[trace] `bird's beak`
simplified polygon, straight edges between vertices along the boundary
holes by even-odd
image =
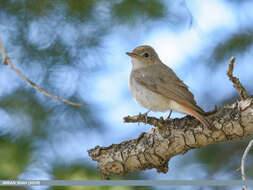
[[[138,56],[138,55],[134,53],[126,52],[127,55],[133,58],[139,57]]]

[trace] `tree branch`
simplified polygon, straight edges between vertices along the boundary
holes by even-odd
[[[245,99],[249,97],[245,89],[238,78],[233,76],[233,71],[235,59],[235,57],[231,57],[230,62],[227,73],[227,75],[232,83],[233,83],[234,89],[235,87],[241,99]]]
[[[251,140],[248,145],[243,154],[241,162],[241,171],[242,179],[245,183],[246,178],[245,169],[245,164],[247,155],[249,151],[253,144],[253,140]],[[247,190],[247,186],[245,185],[244,184],[242,189],[244,190]]]
[[[72,102],[68,100],[61,98],[60,97],[49,93],[43,89],[41,88],[33,82],[26,77],[12,64],[10,60],[6,55],[5,50],[2,43],[1,38],[0,41],[0,51],[2,55],[3,59],[3,63],[6,65],[9,65],[13,71],[14,71],[25,81],[30,84],[30,85],[44,94],[49,97],[55,99],[64,103],[67,104],[74,106],[81,106],[85,105],[84,103],[80,103]]]
[[[253,134],[253,97],[248,96],[245,89],[241,84],[238,78],[233,77],[233,64],[236,58],[232,57],[230,61],[229,68],[227,74],[229,78],[233,83],[241,98],[241,100],[228,105],[222,106],[215,111],[208,114],[208,119],[214,128],[210,129],[200,124],[195,118],[188,116],[180,119],[166,120],[162,118],[158,119],[154,117],[148,117],[144,114],[140,114],[136,116],[128,116],[124,118],[125,122],[137,123],[141,122],[156,126],[147,133],[143,133],[136,139],[125,141],[119,144],[114,144],[108,147],[104,147],[96,146],[95,148],[88,150],[89,155],[93,160],[98,162],[98,167],[103,175],[107,176],[114,174],[124,174],[132,172],[156,168],[158,172],[166,173],[168,170],[168,163],[171,157],[181,154],[185,154],[189,150],[204,147],[210,144],[237,139],[246,136]]]
[[[253,134],[253,97],[221,107],[213,114],[207,117],[212,123],[212,125],[218,130],[211,130],[203,126],[195,119],[193,117],[187,116],[181,119],[165,120],[152,117],[147,117],[147,123],[156,126],[147,133],[143,133],[139,138],[126,141],[119,144],[114,144],[108,147],[101,147],[97,146],[89,151],[89,156],[94,160],[98,162],[98,167],[104,175],[120,174],[124,174],[132,172],[156,168],[158,172],[166,173],[168,170],[168,162],[171,157],[181,154],[185,154],[188,150],[198,148],[204,147],[210,144],[237,139],[246,136]],[[144,123],[146,118],[142,118]]]

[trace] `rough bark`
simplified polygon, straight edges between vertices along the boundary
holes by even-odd
[[[126,120],[131,120],[131,122],[140,121],[156,126],[147,133],[141,134],[138,139],[136,139],[125,141],[119,144],[114,144],[108,147],[104,147],[96,146],[95,148],[88,151],[91,158],[98,162],[98,167],[104,176],[115,174],[122,174],[149,169],[156,168],[158,172],[166,173],[168,170],[168,162],[170,158],[177,155],[186,153],[188,150],[202,147],[219,142],[232,140],[253,134],[253,97],[248,98],[219,108],[215,113],[211,114],[208,118],[216,129],[209,129],[200,124],[194,117],[187,116],[181,119],[166,120],[149,117],[145,118],[145,116],[141,115],[134,117],[127,117]]]

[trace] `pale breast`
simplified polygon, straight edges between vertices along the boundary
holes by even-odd
[[[157,94],[147,89],[138,83],[133,79],[129,81],[129,85],[131,93],[136,102],[149,110],[156,111],[164,111],[169,109],[169,105],[168,100]]]
[[[138,83],[133,79],[133,78],[129,80],[129,85],[131,93],[131,94],[136,102],[144,107],[149,110],[156,111],[161,111],[172,110],[181,113],[187,113],[181,106],[174,101],[164,97],[150,90],[149,90],[142,85]]]

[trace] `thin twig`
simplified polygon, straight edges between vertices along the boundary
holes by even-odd
[[[250,149],[253,144],[253,140],[251,140],[248,145],[243,154],[241,162],[241,173],[243,182],[245,183],[246,177],[245,170],[245,166],[244,168],[246,159],[248,153]],[[247,186],[245,185],[244,184],[242,190],[247,190]]]
[[[233,76],[233,71],[235,59],[235,57],[231,57],[228,70],[227,73],[228,78],[229,76],[229,80],[233,83],[234,89],[235,87],[241,99],[247,99],[249,97],[245,89],[238,78]]]
[[[28,83],[33,87],[41,92],[47,96],[51,98],[55,99],[64,103],[67,104],[74,106],[82,106],[86,104],[84,103],[78,103],[69,101],[65,99],[63,99],[58,96],[51,94],[47,92],[43,89],[41,88],[33,82],[26,77],[12,64],[10,60],[6,55],[5,50],[2,43],[1,38],[0,40],[0,50],[3,58],[3,62],[5,65],[9,65],[11,68],[13,70],[24,80]]]
[[[3,59],[3,64],[7,65],[8,64],[7,61],[7,57],[5,51],[4,47],[3,49],[3,45],[0,37],[0,49]]]

